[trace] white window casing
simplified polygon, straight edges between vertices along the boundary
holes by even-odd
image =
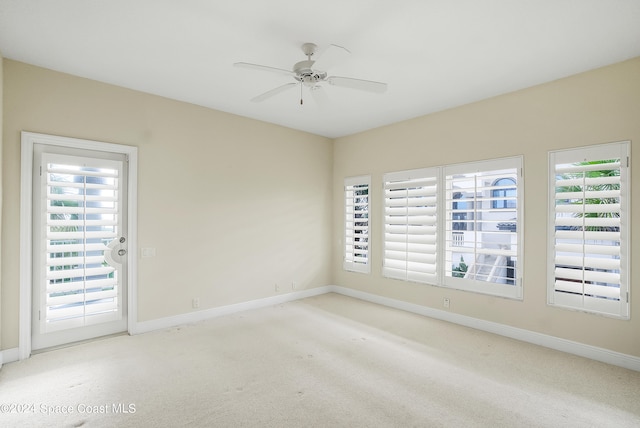
[[[44,145],[56,152],[72,154],[83,153],[91,153],[90,157],[99,152],[109,157],[124,155],[126,176],[126,199],[127,210],[126,219],[127,229],[134,232],[127,235],[126,274],[121,275],[122,279],[126,279],[126,299],[123,293],[123,302],[126,301],[126,310],[123,306],[124,328],[134,335],[138,330],[137,317],[137,242],[136,229],[137,231],[137,148],[125,145],[26,132],[21,132],[21,187],[20,213],[21,219],[34,219],[39,217],[41,211],[34,206],[34,200],[41,200],[36,196],[39,180],[39,162],[34,161],[40,145]],[[34,281],[40,276],[34,274],[34,243],[33,222],[28,220],[20,223],[20,309],[19,359],[27,359],[31,354],[31,350],[39,348],[35,342],[33,333],[37,327],[33,320],[38,318],[37,304],[33,290]],[[114,332],[101,329],[99,334],[110,334]],[[60,333],[79,330],[74,328]],[[57,334],[58,332],[46,333]]]
[[[629,264],[630,180],[630,142],[621,142],[549,152],[548,284],[548,301],[551,305],[625,319],[629,317],[630,268]]]
[[[370,273],[370,249],[369,232],[370,222],[369,217],[371,176],[347,177],[344,183],[345,206],[344,217],[345,222],[344,237],[344,241],[343,268],[348,271],[366,273]]]

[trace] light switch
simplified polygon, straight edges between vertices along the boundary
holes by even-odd
[[[141,254],[142,258],[156,257],[156,248],[142,248],[141,250]]]

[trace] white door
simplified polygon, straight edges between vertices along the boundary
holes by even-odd
[[[127,179],[126,154],[112,153],[35,144],[34,149],[33,206],[33,239],[32,350],[40,349],[120,332],[127,331],[127,225],[126,200]]]

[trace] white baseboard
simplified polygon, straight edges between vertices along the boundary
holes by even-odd
[[[625,354],[548,335],[493,322],[470,317],[356,290],[340,286],[330,285],[245,302],[158,319],[136,323],[131,334],[139,334],[201,321],[212,318],[248,310],[262,308],[332,292],[378,304],[484,331],[606,363],[640,372],[640,358]],[[19,360],[19,348],[13,348],[0,351],[0,364],[13,362]]]
[[[201,321],[216,317],[253,309],[257,309],[314,296],[325,294],[331,291],[331,286],[323,286],[269,297],[255,300],[198,311],[147,321],[139,322],[135,324],[134,331],[130,331],[131,334],[138,334],[177,326]]]
[[[11,349],[0,350],[0,367],[5,363],[9,363],[14,362],[19,360],[19,348],[9,348]]]
[[[640,372],[640,358],[633,356],[548,335],[493,322],[483,320],[389,298],[340,286],[329,286],[330,291],[347,296],[437,319],[503,336],[568,353]]]

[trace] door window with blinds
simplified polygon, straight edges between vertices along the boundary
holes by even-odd
[[[387,277],[409,281],[437,284],[437,195],[438,169],[421,169],[384,174],[384,242],[383,275]]]
[[[522,157],[515,157],[447,166],[443,167],[444,195],[443,280],[444,285],[466,290],[513,298],[522,298],[521,276],[522,226]]]
[[[629,318],[629,274],[628,255],[629,251],[630,191],[629,185],[630,169],[630,143],[624,142],[550,152],[549,157],[549,255],[548,292],[549,304],[623,318]]]
[[[123,170],[122,162],[48,153],[42,153],[39,200],[40,220],[39,249],[40,265],[38,298],[39,302],[38,318],[41,333],[46,333],[123,319],[123,299],[122,274],[119,270],[118,257],[123,256],[125,252],[114,247],[122,244],[121,218],[122,196],[121,185]]]
[[[345,179],[344,187],[345,207],[345,218],[344,253],[343,266],[345,270],[364,273],[370,273],[370,252],[369,229],[369,201],[370,176],[361,176],[359,177],[352,177]]]

